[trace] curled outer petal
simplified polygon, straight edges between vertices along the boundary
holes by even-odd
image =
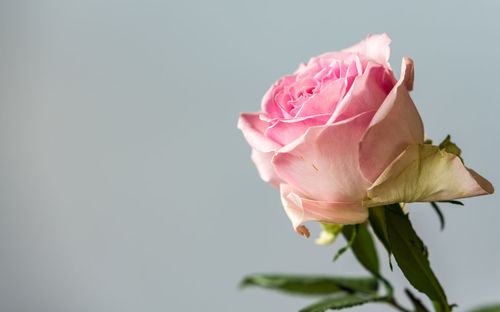
[[[374,182],[378,177],[396,157],[409,146],[407,145],[423,143],[424,139],[424,130],[421,118],[409,94],[409,88],[413,88],[413,60],[404,57],[401,72],[401,78],[386,98],[372,120],[359,145],[359,161],[361,170],[367,180]]]
[[[295,230],[301,235],[308,237],[310,236],[308,229],[301,223],[308,221],[317,221],[341,224],[355,224],[364,222],[368,217],[368,209],[363,206],[361,201],[353,202],[336,202],[320,201],[309,199],[289,185],[281,183],[280,188],[282,203],[286,213],[291,221]]]
[[[446,200],[489,194],[493,193],[494,189],[491,183],[472,170],[465,167],[460,159],[455,155],[446,152],[438,147],[427,144],[414,144],[407,147],[404,152],[399,155],[371,186],[367,193],[367,198],[364,202],[365,207],[369,207],[401,202],[422,202]]]
[[[281,180],[277,175],[271,161],[274,155],[274,153],[277,149],[282,148],[280,144],[265,136],[264,133],[269,124],[268,122],[261,120],[258,113],[241,113],[238,123],[238,127],[243,133],[247,141],[252,148],[252,159],[255,164],[262,179],[267,182],[268,182],[278,189]]]
[[[279,184],[283,182],[276,173],[274,168],[271,162],[275,152],[263,152],[253,149],[252,151],[251,158],[256,166],[260,176],[263,181],[270,183],[273,187],[279,188]]]
[[[265,130],[271,125],[268,122],[261,120],[258,113],[241,113],[238,122],[238,128],[242,131],[245,138],[251,147],[262,152],[267,152],[274,151],[280,148],[282,146],[280,144],[270,139],[264,135]]]
[[[343,52],[347,52],[356,53],[367,56],[381,64],[385,65],[389,68],[388,60],[390,56],[390,48],[391,38],[385,33],[381,34],[373,35],[368,35],[366,39],[355,45],[343,50]]]
[[[348,93],[337,106],[335,111],[330,118],[329,123],[337,122],[357,115],[363,112],[374,110],[378,110],[383,103],[389,92],[392,90],[396,83],[396,81],[392,72],[389,68],[373,62],[369,62],[363,74],[359,76],[354,80],[353,84]]]

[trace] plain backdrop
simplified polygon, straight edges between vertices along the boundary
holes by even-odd
[[[402,56],[414,58],[416,75],[413,97],[424,120],[427,135],[439,143],[449,132],[462,149],[465,162],[500,188],[499,143],[500,2],[491,1],[191,1],[68,1],[0,1],[0,311],[15,312],[295,311],[315,300],[311,298],[295,298],[257,289],[237,290],[241,277],[250,272],[312,273],[362,276],[366,274],[349,252],[334,264],[331,259],[344,240],[326,248],[296,235],[280,204],[278,191],[261,181],[250,159],[250,149],[235,125],[240,111],[258,111],[261,97],[274,80],[295,70],[299,63],[323,52],[342,49],[363,39],[369,33],[387,32],[393,38],[391,63],[398,77]],[[442,205],[447,224],[441,233],[438,220],[428,203],[408,206],[416,229],[428,246],[432,266],[459,312],[482,303],[500,301],[500,209],[497,195],[464,200],[465,207]],[[399,289],[408,286],[398,269],[390,273],[385,253],[378,249],[385,273]],[[356,308],[351,311],[387,312],[388,308],[377,304]],[[318,226],[311,224],[313,235],[318,235]]]

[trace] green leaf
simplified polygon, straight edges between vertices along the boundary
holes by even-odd
[[[354,242],[356,238],[359,226],[359,224],[355,224],[353,228],[352,234],[346,246],[338,250],[337,254],[334,257],[333,261],[335,261],[344,253],[351,247]]]
[[[391,259],[392,249],[389,240],[388,236],[386,219],[385,210],[385,206],[379,206],[377,207],[373,207],[369,209],[369,220],[373,230],[375,234],[381,242],[387,251],[388,252],[389,262],[392,271],[392,264]]]
[[[320,276],[290,275],[272,274],[256,274],[245,277],[240,284],[240,287],[256,286],[280,291],[293,294],[302,295],[326,295],[339,292],[359,292],[368,294],[372,294],[376,292],[378,287],[378,282],[374,277],[360,278],[330,277]]]
[[[383,301],[386,298],[382,297],[372,296],[349,294],[340,294],[337,296],[333,297],[322,300],[318,302],[300,310],[300,312],[323,312],[329,310],[338,310],[355,306],[371,302]]]
[[[373,241],[371,235],[366,226],[362,225],[358,227],[357,236],[351,247],[351,249],[358,260],[365,268],[375,276],[378,277],[380,276],[380,270],[379,261],[375,246]],[[355,230],[355,226],[349,225],[344,227],[343,231],[342,231],[346,239],[350,241]]]
[[[480,307],[470,311],[468,312],[500,312],[500,304],[495,304],[497,305],[491,305]]]
[[[463,160],[460,155],[461,155],[461,150],[455,143],[451,142],[451,137],[452,136],[448,135],[447,136],[439,146],[440,149],[452,154],[458,156],[462,162],[463,164]]]
[[[437,214],[439,218],[441,227],[441,230],[444,230],[445,225],[445,221],[444,216],[438,205],[437,206],[436,202],[430,202],[431,205]]]
[[[417,297],[412,293],[411,293],[409,289],[405,289],[405,292],[408,297],[412,303],[414,307],[414,312],[429,312],[429,311]]]
[[[498,305],[491,305],[480,307],[470,311],[468,312],[500,312],[500,304],[496,304]]]
[[[366,226],[360,225],[358,231],[356,239],[351,247],[352,250],[355,256],[362,265],[377,278],[382,281],[385,287],[387,292],[387,296],[392,296],[393,292],[393,288],[389,281],[383,277],[380,273],[380,266],[378,257],[375,245],[370,232]],[[353,230],[352,226],[345,226],[343,233],[347,240],[348,239],[352,238],[352,234]],[[389,262],[392,271],[392,264],[389,256]]]
[[[452,311],[447,301],[446,296],[438,280],[432,270],[429,263],[427,250],[425,246],[414,230],[407,216],[403,213],[399,204],[395,204],[386,206],[386,215],[387,229],[390,243],[395,258],[402,271],[410,283],[418,290],[426,294],[430,299],[438,304],[441,311],[446,312]]]
[[[328,245],[333,243],[336,239],[339,233],[342,231],[343,225],[321,222],[321,227],[322,225],[323,230],[320,234],[320,235],[315,241],[316,244],[321,245]]]

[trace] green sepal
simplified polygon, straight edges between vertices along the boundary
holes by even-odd
[[[339,233],[342,231],[343,225],[330,223],[320,222],[321,226],[322,226],[323,230],[320,234],[320,235],[315,241],[316,244],[321,245],[328,245],[333,243],[336,239]]]
[[[445,200],[441,201],[437,201],[440,203],[448,203],[457,205],[464,206],[463,202],[456,200]]]
[[[445,220],[444,215],[441,210],[437,204],[438,203],[448,203],[452,204],[459,205],[463,206],[464,205],[461,201],[453,200],[446,200],[444,201],[430,202],[431,205],[438,216],[439,220],[440,220],[441,230],[444,230],[445,224]]]
[[[431,205],[438,216],[438,217],[440,221],[441,230],[444,230],[445,224],[445,219],[443,214],[436,202],[430,202]]]
[[[461,157],[461,150],[455,143],[451,142],[451,137],[452,136],[448,135],[447,136],[439,145],[439,147],[440,149],[457,156],[458,157],[459,157],[463,164],[464,161]]]

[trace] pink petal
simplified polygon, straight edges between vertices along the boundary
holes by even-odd
[[[279,150],[273,158],[273,163],[280,178],[308,197],[319,201],[338,202],[348,202],[359,201],[365,196],[369,183],[364,178],[359,169],[358,156],[358,143],[375,112],[366,112],[355,117],[338,123],[310,128],[305,135]]]
[[[338,105],[329,121],[331,123],[350,118],[366,111],[375,110],[379,109],[379,108],[396,82],[392,71],[384,66],[373,62],[369,62],[363,74],[355,79],[353,84],[349,91]]]
[[[422,121],[418,112],[408,92],[408,86],[411,86],[413,79],[413,62],[406,57],[403,61],[401,73],[402,75],[396,86],[391,91],[373,118],[359,146],[359,161],[361,170],[366,178],[371,182],[375,181],[378,177],[393,160],[411,144],[420,143],[424,142],[424,131]]]
[[[293,117],[287,114],[285,107],[280,107],[279,104],[283,105],[288,102],[279,97],[280,94],[283,95],[280,91],[283,91],[284,86],[289,85],[296,81],[296,75],[289,75],[283,77],[274,83],[268,90],[263,97],[261,103],[261,108],[264,113],[272,118],[288,118]]]
[[[358,54],[357,55],[356,51],[350,52],[346,51],[340,52],[328,52],[323,54],[316,57],[311,58],[307,64],[302,64],[296,72],[296,74],[302,74],[308,70],[312,65],[322,68],[328,67],[334,62],[340,62],[341,65],[345,63],[349,64],[353,62],[358,62],[355,64],[359,65],[361,70],[365,69],[368,62],[373,59],[367,56]]]
[[[296,115],[296,117],[302,117],[321,114],[329,113],[333,112],[337,103],[341,98],[344,95],[343,92],[346,88],[344,79],[338,79],[328,83],[322,88],[320,92],[311,96],[308,100],[304,102],[302,106]]]
[[[274,155],[274,152],[261,152],[254,149],[253,148],[251,157],[257,168],[261,178],[266,182],[270,183],[272,185],[277,188],[279,188],[279,184],[283,182],[276,173],[274,168],[272,164],[272,159]]]
[[[266,130],[265,135],[275,141],[283,145],[288,144],[302,135],[312,126],[324,125],[328,120],[331,116],[328,114],[324,114],[322,115],[312,116],[303,118],[286,120],[279,120],[275,122],[273,126],[270,127]]]
[[[326,222],[340,224],[355,224],[364,222],[368,216],[368,209],[364,208],[361,201],[353,202],[330,202],[313,200],[306,198],[287,184],[281,184],[280,188],[282,203],[287,214],[292,223],[295,230],[300,234],[309,238],[309,231],[305,226],[301,225],[303,222],[312,221]]]
[[[274,96],[274,92],[277,83],[275,83],[267,90],[263,97],[261,101],[261,108],[264,113],[272,118],[283,118],[283,114],[279,108],[275,104],[273,96]]]
[[[480,189],[477,193],[471,193],[466,196],[471,197],[480,195],[493,194],[494,192],[494,188],[492,184],[486,179],[473,170],[468,168],[467,169],[471,177],[473,178]]]
[[[282,146],[274,141],[268,138],[264,134],[265,131],[271,124],[259,118],[259,113],[241,113],[238,122],[238,128],[242,131],[245,138],[251,147],[262,152],[267,152],[274,151],[280,148]]]
[[[390,49],[391,38],[387,34],[383,33],[384,34],[372,35],[368,35],[366,39],[355,45],[342,51],[345,52],[358,53],[358,54],[367,56],[381,64],[389,68],[390,66],[388,62],[390,55],[391,50]]]

